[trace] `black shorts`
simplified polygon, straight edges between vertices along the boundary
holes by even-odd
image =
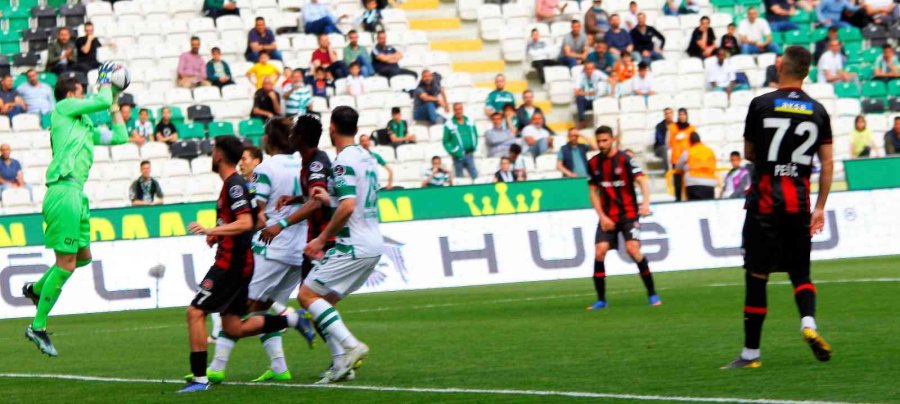
[[[214,265],[209,270],[200,284],[200,289],[191,303],[192,306],[199,308],[209,313],[231,314],[241,316],[247,313],[248,288],[251,278],[245,278],[240,269],[224,270]]]
[[[630,220],[616,223],[615,229],[607,232],[602,230],[599,224],[598,224],[595,235],[595,245],[604,242],[609,243],[611,249],[618,249],[618,234],[622,233],[622,236],[625,241],[640,240],[640,225],[638,220]]]
[[[810,214],[762,215],[748,211],[746,217],[743,230],[743,240],[742,245],[744,257],[744,268],[752,273],[766,274],[774,272],[787,272],[800,275],[808,275],[810,271],[811,236],[810,231]]]
[[[308,275],[314,267],[312,259],[305,254],[303,256],[303,262],[301,266],[301,285],[303,280],[305,280]],[[335,242],[327,242],[324,247],[322,251],[326,252],[335,246]]]

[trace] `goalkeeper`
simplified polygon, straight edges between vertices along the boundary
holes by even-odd
[[[51,138],[52,160],[47,170],[46,183],[48,188],[43,204],[42,214],[45,224],[45,247],[55,251],[56,263],[35,283],[28,283],[23,288],[23,294],[37,306],[37,313],[32,323],[26,330],[26,337],[34,343],[40,351],[52,357],[58,355],[46,332],[49,313],[60,296],[63,286],[76,269],[88,265],[92,259],[90,248],[90,216],[88,200],[83,188],[94,160],[94,145],[121,145],[128,141],[128,136],[123,118],[116,103],[120,89],[113,88],[109,76],[116,66],[110,62],[100,67],[98,82],[100,86],[98,93],[85,98],[83,86],[76,79],[60,79],[55,87],[55,96],[58,101],[52,112],[50,134]],[[87,114],[108,110],[112,118],[112,130],[95,127]]]

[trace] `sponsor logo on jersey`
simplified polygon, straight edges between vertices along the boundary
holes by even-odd
[[[342,176],[344,175],[346,171],[344,166],[340,165],[338,165],[334,167],[334,172],[335,176]]]
[[[213,287],[213,281],[210,279],[204,279],[200,285],[202,289],[207,290],[211,290]]]
[[[229,194],[231,198],[239,198],[244,195],[244,190],[242,186],[238,185],[233,185],[229,190]]]
[[[774,110],[778,112],[783,112],[806,115],[812,115],[814,110],[812,102],[796,100],[782,99],[776,99],[774,102]]]
[[[320,171],[324,168],[322,163],[318,161],[313,161],[310,165],[309,167],[310,171]]]
[[[252,174],[251,182],[255,182],[254,183],[259,181],[259,173],[254,171]]]

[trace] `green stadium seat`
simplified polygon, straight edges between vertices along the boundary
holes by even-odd
[[[856,64],[854,65],[846,66],[845,69],[849,72],[856,73],[861,81],[871,79],[874,73],[874,69],[871,65],[861,64]]]
[[[846,27],[838,30],[838,36],[839,40],[845,43],[852,42],[860,42],[864,39],[861,32],[858,28],[852,27]]]
[[[885,98],[887,95],[887,88],[884,82],[876,80],[871,81],[867,81],[862,83],[862,87],[861,96],[869,98]]]
[[[775,43],[781,45],[785,43],[785,33],[781,32],[773,32],[775,31],[771,32],[772,40]]]
[[[54,73],[50,72],[43,72],[39,74],[39,81],[45,83],[52,88],[56,85],[58,77]]]
[[[857,84],[855,83],[835,83],[834,88],[835,94],[840,98],[860,98],[861,93]]]
[[[205,129],[203,125],[198,123],[191,123],[187,124],[183,123],[176,123],[176,130],[178,131],[180,139],[203,139],[206,137],[206,133]]]
[[[875,61],[882,56],[882,49],[875,47],[869,47],[871,48],[864,49],[861,53],[861,55],[863,62],[871,64],[876,62]]]
[[[68,0],[47,0],[47,5],[50,6],[58,8],[68,3]]]
[[[236,135],[233,124],[229,122],[214,121],[209,123],[208,128],[210,137],[214,137],[230,135]]]
[[[813,42],[817,42],[827,37],[828,29],[827,27],[819,27],[814,30],[811,35],[811,39]]]
[[[887,85],[887,92],[889,96],[895,97],[900,96],[900,80],[891,80]]]
[[[239,122],[239,135],[250,138],[257,137],[261,137],[264,133],[264,124],[261,120],[257,119],[250,119]]]
[[[49,113],[41,115],[41,127],[44,129],[49,129],[51,125],[51,116],[53,116]]]
[[[849,55],[852,53],[860,53],[862,50],[863,45],[862,42],[849,42],[843,44],[843,47],[846,53]]]
[[[847,51],[847,57],[846,64],[850,65],[861,64],[864,62],[863,57],[862,50],[852,49]]]
[[[808,47],[811,42],[810,32],[802,30],[792,30],[784,33],[784,44],[789,45],[796,45],[801,46]]]
[[[800,8],[797,8],[797,13],[789,19],[798,24],[809,24],[817,20],[815,13],[806,11]]]
[[[22,8],[26,8],[30,10],[32,7],[36,7],[39,6],[39,0],[18,0],[18,7]]]
[[[811,67],[809,71],[809,72],[808,76],[813,83],[817,82],[818,74],[817,68],[815,67]]]
[[[711,4],[716,8],[732,8],[736,5],[736,1],[734,0],[711,0]]]
[[[763,10],[762,4],[762,0],[736,0],[735,3],[745,8],[746,9],[750,7],[755,7],[761,10]],[[759,18],[764,18],[761,14]]]

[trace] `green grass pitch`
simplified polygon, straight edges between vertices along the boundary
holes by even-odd
[[[209,392],[181,398],[173,393],[181,385],[153,381],[176,380],[188,372],[188,348],[183,309],[166,309],[50,318],[50,327],[60,358],[43,357],[23,335],[27,319],[0,320],[0,373],[73,375],[145,380],[121,382],[0,377],[1,402],[225,402],[552,402],[627,399],[621,395],[659,396],[664,401],[676,397],[871,402],[900,402],[900,288],[900,256],[813,263],[813,280],[817,282],[819,329],[834,347],[835,356],[829,363],[818,363],[800,337],[798,315],[785,274],[774,275],[769,287],[769,312],[763,334],[762,369],[727,371],[718,369],[736,356],[742,344],[743,271],[735,268],[655,274],[663,306],[649,307],[637,274],[608,278],[609,309],[592,313],[583,309],[594,300],[590,279],[488,286],[352,296],[338,307],[351,330],[371,347],[371,355],[355,380],[345,385],[404,388],[398,391],[309,388],[299,385],[313,383],[330,360],[323,342],[310,352],[296,332],[285,335],[285,349],[296,387],[228,385],[227,381],[247,382],[262,373],[269,363],[257,338],[241,340],[235,350],[225,383]],[[610,396],[577,397],[558,395],[500,394],[498,390],[547,391],[614,394]],[[479,392],[411,391],[416,388],[478,388]]]

